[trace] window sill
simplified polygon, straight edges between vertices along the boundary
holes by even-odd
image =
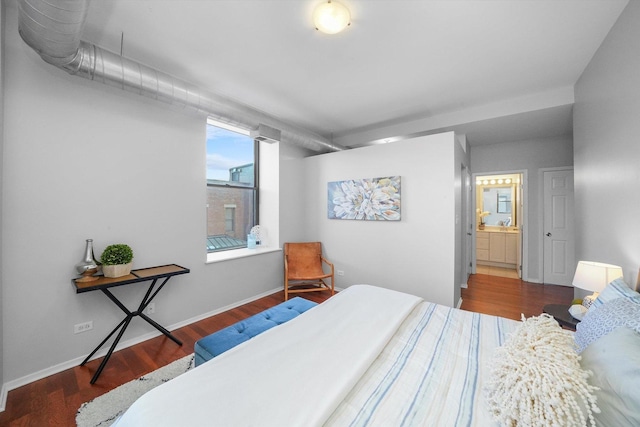
[[[253,249],[244,248],[224,251],[220,252],[208,253],[206,261],[207,264],[212,263],[219,262],[241,258],[264,254],[267,253],[282,251],[282,249],[277,247],[266,247]]]

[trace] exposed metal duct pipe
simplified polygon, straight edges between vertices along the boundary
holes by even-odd
[[[258,110],[228,98],[209,92],[187,82],[104,49],[80,39],[89,5],[89,0],[19,0],[19,32],[23,40],[46,61],[72,74],[175,105],[179,105],[197,110],[225,122],[254,130],[261,123],[282,130],[282,139],[317,151],[338,151],[346,149],[317,134],[289,124]]]

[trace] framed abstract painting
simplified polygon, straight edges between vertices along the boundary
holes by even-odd
[[[356,220],[383,221],[399,221],[401,217],[401,176],[396,176],[365,179],[358,179],[328,182],[328,202],[327,207],[329,219]]]

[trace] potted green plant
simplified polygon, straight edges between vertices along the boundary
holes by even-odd
[[[101,256],[102,269],[104,276],[114,278],[129,275],[132,267],[133,251],[127,244],[113,244],[106,247]]]

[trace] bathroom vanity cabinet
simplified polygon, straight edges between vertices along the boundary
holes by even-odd
[[[490,249],[489,233],[482,231],[476,231],[476,257],[478,262],[483,261],[489,261],[489,247]]]
[[[508,268],[515,268],[517,263],[518,237],[520,231],[504,230],[498,228],[494,230],[485,229],[476,231],[476,256],[477,264],[482,265],[489,265]]]

